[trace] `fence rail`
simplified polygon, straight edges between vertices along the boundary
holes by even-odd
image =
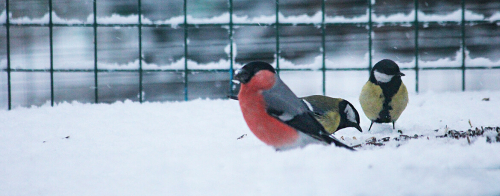
[[[184,69],[143,69],[142,62],[143,58],[142,41],[142,27],[172,27],[172,24],[143,24],[141,17],[142,13],[141,0],[138,0],[137,13],[138,11],[138,23],[134,24],[99,24],[97,21],[97,9],[96,0],[93,1],[93,24],[63,24],[53,23],[52,15],[53,11],[52,6],[52,0],[49,0],[49,20],[48,24],[11,23],[9,13],[9,0],[6,0],[6,21],[3,25],[6,30],[7,67],[1,71],[7,73],[8,99],[8,109],[10,110],[12,106],[12,94],[11,73],[16,72],[50,72],[50,77],[51,105],[54,105],[54,73],[59,72],[85,72],[94,73],[94,90],[95,103],[99,103],[98,95],[99,91],[98,84],[98,74],[104,72],[138,72],[139,76],[139,101],[142,102],[143,74],[146,72],[179,72],[183,73],[184,80],[184,100],[188,100],[188,89],[189,73],[194,72],[227,72],[230,76],[230,87],[227,92],[233,96],[234,92],[232,83],[234,64],[233,31],[235,27],[242,26],[269,26],[275,28],[276,49],[275,54],[277,71],[298,71],[317,70],[319,69],[287,69],[280,68],[280,27],[285,26],[321,26],[322,67],[319,70],[322,71],[322,90],[325,95],[325,73],[328,71],[369,71],[373,66],[372,58],[373,48],[372,39],[373,27],[376,25],[393,25],[410,24],[414,27],[415,43],[414,53],[415,61],[415,66],[411,68],[401,68],[404,70],[411,70],[415,71],[415,91],[419,92],[419,70],[461,70],[462,74],[462,90],[466,90],[465,81],[465,71],[471,69],[500,69],[500,66],[481,66],[467,67],[465,60],[466,55],[465,50],[466,46],[465,35],[465,30],[467,26],[478,24],[493,23],[498,23],[499,21],[469,20],[465,20],[465,0],[461,0],[461,21],[419,21],[418,14],[418,0],[414,0],[415,17],[413,21],[399,22],[379,22],[371,20],[373,14],[371,0],[367,0],[368,13],[368,21],[364,22],[327,22],[325,19],[325,0],[322,0],[321,10],[322,14],[321,22],[317,23],[294,23],[280,22],[279,12],[280,12],[279,0],[276,0],[276,12],[275,22],[271,23],[241,23],[233,22],[233,0],[228,0],[229,23],[190,24],[187,19],[187,9],[188,5],[187,0],[184,0],[184,21],[178,26],[184,30]],[[419,26],[425,24],[444,24],[460,25],[461,31],[461,37],[462,59],[461,66],[453,67],[419,67]],[[326,68],[326,63],[325,38],[327,26],[349,26],[347,25],[366,26],[368,30],[368,65],[364,68]],[[229,59],[230,65],[229,69],[188,69],[188,62],[189,58],[188,49],[188,29],[195,27],[203,27],[204,26],[218,26],[229,27],[229,34],[228,38],[230,46]],[[89,27],[93,28],[94,43],[94,69],[58,69],[54,68],[53,50],[53,27]],[[99,27],[137,27],[138,33],[138,53],[139,65],[138,69],[100,69],[98,65],[98,43],[97,36]],[[10,26],[23,27],[45,27],[49,28],[50,46],[50,68],[46,69],[20,69],[11,67]]]

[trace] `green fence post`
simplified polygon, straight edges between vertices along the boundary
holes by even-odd
[[[188,99],[188,73],[189,75],[188,68],[188,33],[187,14],[187,0],[184,0],[184,43],[184,54],[185,58],[184,65],[184,100],[187,101]]]
[[[139,71],[138,69],[139,75],[139,102],[142,103],[143,101],[143,83],[142,85],[143,79],[142,58],[142,17],[141,4],[141,0],[138,0],[138,31],[139,57]]]
[[[11,110],[12,103],[11,96],[12,98],[11,91],[11,70],[10,51],[10,31],[9,6],[9,0],[6,0],[6,39],[7,47],[6,45],[7,53],[7,76],[8,96],[8,110]]]
[[[369,56],[368,68],[369,74],[372,68],[372,31],[373,33],[372,26],[372,5],[371,0],[368,0],[368,38],[369,44],[368,42],[369,52],[368,50]]]
[[[418,11],[418,0],[414,0],[415,12],[414,26],[415,28],[415,90],[418,94],[419,90],[419,43],[419,30]]]
[[[98,61],[97,56],[98,58],[97,53],[98,49],[97,48],[97,40],[98,42],[97,33],[97,21],[96,0],[94,0],[93,3],[93,7],[94,21],[93,25],[94,35],[94,82],[95,90],[94,88],[95,99],[95,103],[98,103],[98,67],[97,63]]]
[[[51,102],[51,106],[54,106],[54,74],[53,55],[53,30],[52,11],[53,11],[52,6],[52,0],[49,0],[49,34],[50,54],[50,84]]]
[[[280,53],[280,49],[279,28],[280,25],[279,20],[279,0],[276,0],[276,17],[275,21],[276,33],[276,71],[279,76],[280,69],[279,66]]]
[[[229,84],[230,82],[229,89],[229,93],[232,97],[234,95],[233,88],[233,82],[234,70],[233,65],[234,67],[233,56],[233,1],[231,0],[229,0],[229,30],[230,52],[229,56],[230,60],[230,66],[229,70],[230,78]]]
[[[462,0],[461,3],[462,10],[461,23],[461,29],[462,53],[462,63],[461,67],[462,71],[462,91],[465,91],[465,60],[466,56],[465,49],[466,51],[465,34],[465,0]]]
[[[321,23],[322,35],[322,69],[321,67],[322,75],[322,94],[325,95],[326,93],[326,51],[325,36],[326,32],[325,19],[325,14],[326,16],[325,9],[325,1],[327,0],[322,0],[322,19]]]

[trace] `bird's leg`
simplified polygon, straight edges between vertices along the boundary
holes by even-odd
[[[395,121],[392,122],[393,126],[393,129],[395,129]]]
[[[370,131],[371,128],[374,122],[375,121],[371,121],[371,124],[368,131]]]

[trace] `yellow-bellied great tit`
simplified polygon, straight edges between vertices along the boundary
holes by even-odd
[[[395,122],[400,116],[406,107],[409,99],[407,90],[401,79],[404,74],[400,72],[399,66],[393,61],[388,59],[384,59],[375,64],[375,65],[371,71],[369,79],[363,87],[359,99],[360,103],[365,114],[371,121],[370,130],[374,122],[379,123],[393,123],[393,130],[395,127]]]
[[[360,125],[359,127],[360,119],[359,114],[352,104],[346,100],[339,98],[333,98],[325,96],[317,95],[302,97],[302,100],[314,114],[315,118],[320,122],[328,133],[332,134],[341,129],[349,127],[353,127],[362,132]]]

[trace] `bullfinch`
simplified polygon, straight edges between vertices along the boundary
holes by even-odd
[[[244,118],[249,128],[257,138],[266,144],[272,146],[277,150],[286,150],[305,146],[312,143],[327,144],[333,143],[337,146],[353,150],[353,148],[344,144],[334,137],[330,135],[318,121],[314,117],[314,113],[309,110],[307,105],[302,102],[277,75],[275,70],[270,64],[263,62],[252,62],[243,66],[234,76],[235,82],[241,84],[239,93],[237,97]]]
[[[406,74],[401,73],[398,65],[393,61],[388,59],[384,59],[375,64],[372,70],[371,70],[369,79],[363,87],[359,99],[360,103],[365,114],[371,121],[370,130],[374,122],[379,123],[393,123],[393,130],[395,127],[395,123],[398,119],[406,107],[409,100],[407,88],[400,78]]]
[[[332,134],[341,129],[349,127],[353,127],[362,132],[360,125],[359,127],[360,119],[359,114],[352,104],[346,100],[339,98],[334,98],[326,96],[318,95],[311,95],[313,96],[301,97],[302,100],[314,114],[315,118],[320,122],[328,133]]]

